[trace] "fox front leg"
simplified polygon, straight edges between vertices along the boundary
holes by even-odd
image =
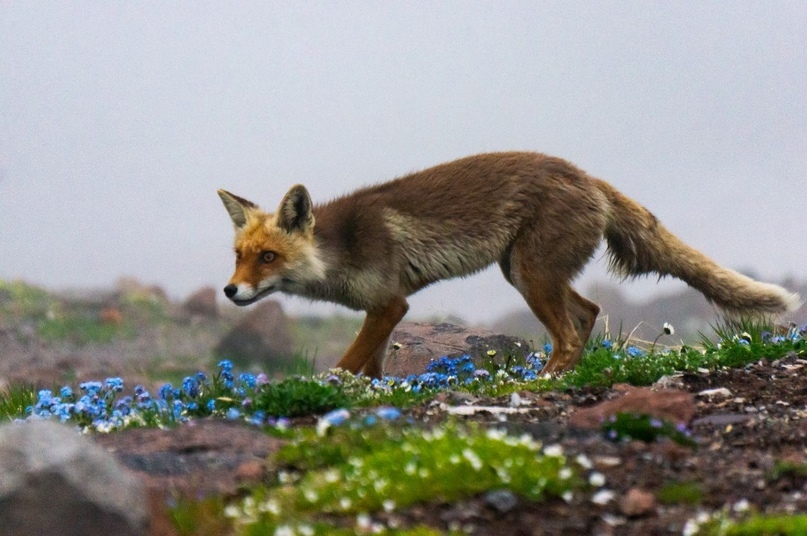
[[[396,297],[382,307],[368,310],[364,323],[356,339],[351,345],[336,366],[356,374],[363,370],[369,375],[375,378],[380,378],[383,373],[382,367],[387,344],[392,331],[405,315],[408,310],[408,304],[404,297]]]

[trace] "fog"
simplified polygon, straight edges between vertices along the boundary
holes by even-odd
[[[202,285],[223,286],[232,273],[232,225],[215,192],[226,188],[273,210],[291,183],[307,184],[315,202],[454,158],[492,150],[535,150],[566,158],[648,206],[669,229],[722,264],[774,281],[789,276],[804,279],[807,164],[807,7],[804,2],[404,2],[220,2],[212,3],[0,2],[0,279],[19,279],[53,288],[110,287],[120,276],[133,276],[182,297]],[[481,323],[524,304],[495,269],[473,277],[428,288],[411,299],[410,317],[457,315]],[[679,287],[653,281],[623,285],[637,298]],[[608,277],[600,258],[580,277],[583,290]],[[294,312],[339,310],[289,297],[283,305]]]

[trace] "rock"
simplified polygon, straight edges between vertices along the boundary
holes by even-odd
[[[628,413],[649,415],[658,419],[669,421],[675,424],[682,423],[689,423],[696,411],[696,406],[692,395],[682,391],[672,389],[655,391],[642,387],[635,387],[624,384],[614,385],[614,389],[622,394],[616,399],[606,401],[591,407],[579,409],[571,415],[570,424],[577,427],[588,428],[599,428],[603,422],[610,417],[619,413]]]
[[[501,363],[509,356],[526,357],[530,351],[528,343],[518,338],[499,334],[480,328],[468,328],[446,323],[436,324],[403,322],[393,331],[385,365],[385,374],[392,376],[404,376],[423,373],[430,361],[444,356],[457,357],[468,354],[478,363],[485,359],[495,359]],[[489,355],[491,351],[496,353]]]
[[[221,339],[215,349],[215,353],[218,357],[232,360],[240,365],[257,364],[265,371],[280,370],[292,363],[294,344],[290,329],[290,324],[279,303],[271,300],[264,300],[259,303]]]
[[[652,493],[644,491],[638,488],[631,488],[619,501],[619,507],[621,512],[628,517],[638,517],[650,514],[655,510],[656,502],[654,495]]]
[[[518,502],[518,499],[512,491],[508,489],[497,489],[485,493],[484,498],[484,502],[500,513],[507,513],[517,506]]]
[[[265,474],[265,460],[269,454],[276,451],[283,445],[285,441],[269,436],[257,427],[248,425],[244,422],[213,419],[203,419],[165,430],[150,428],[133,428],[110,434],[100,434],[93,437],[94,441],[109,452],[114,454],[121,463],[144,481],[151,492],[158,492],[166,498],[175,495],[188,497],[209,496],[234,496],[241,486],[255,486],[261,482]]]
[[[731,391],[726,388],[722,387],[720,388],[716,388],[704,390],[697,393],[697,397],[714,398],[728,398],[732,396]]]
[[[133,535],[146,534],[148,527],[148,504],[144,484],[119,465],[114,457],[69,427],[49,421],[31,421],[0,426],[0,525],[3,535],[66,535],[109,534]]]
[[[182,304],[182,310],[189,314],[210,318],[218,318],[218,310],[216,298],[218,293],[215,288],[208,286],[199,289],[191,294]]]

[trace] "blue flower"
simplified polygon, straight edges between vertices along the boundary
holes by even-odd
[[[102,386],[101,382],[95,381],[87,381],[89,382],[84,382],[79,385],[80,389],[89,393],[94,394],[101,390]]]
[[[118,377],[111,377],[106,379],[105,384],[106,388],[110,390],[115,392],[119,392],[123,391],[124,385],[122,378]]]
[[[256,375],[249,373],[241,373],[239,376],[239,382],[245,385],[250,389],[254,389],[256,385]]]
[[[384,420],[397,420],[401,415],[401,411],[394,407],[380,407],[375,412],[377,416]]]
[[[182,390],[186,393],[188,397],[192,398],[196,398],[199,393],[199,382],[197,376],[188,376],[183,379],[182,386]]]
[[[226,360],[221,360],[218,364],[218,368],[223,372],[229,372],[233,369],[233,365],[232,361],[228,360],[224,359]]]
[[[613,347],[613,343],[611,340],[607,339],[603,339],[601,342],[601,346],[606,349],[610,349]]]
[[[330,412],[322,416],[320,420],[328,425],[337,426],[343,423],[350,417],[350,413],[345,409],[338,409]]]
[[[158,395],[160,399],[164,400],[168,400],[169,398],[173,398],[174,393],[174,389],[171,383],[166,383],[159,388]]]
[[[637,347],[633,345],[629,345],[626,349],[626,352],[629,356],[634,358],[638,357],[642,357],[646,355],[644,351]]]

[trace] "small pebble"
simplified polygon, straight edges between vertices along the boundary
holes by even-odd
[[[492,507],[500,513],[507,513],[517,506],[518,500],[514,493],[508,489],[500,489],[487,492],[484,496],[485,503]]]

